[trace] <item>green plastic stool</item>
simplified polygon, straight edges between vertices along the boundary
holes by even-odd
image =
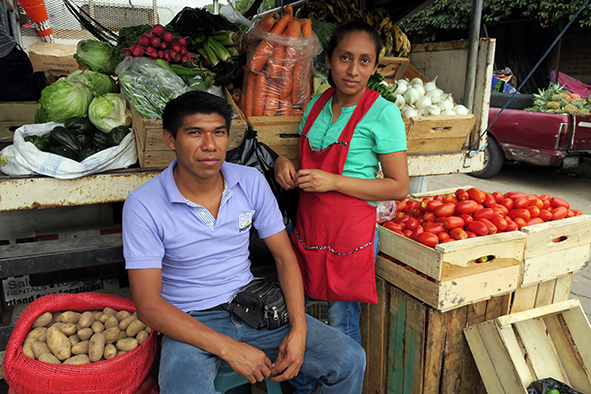
[[[246,388],[250,387],[250,391],[252,394],[252,387],[248,381],[230,368],[226,362],[222,360],[220,367],[214,381],[214,386],[215,390],[223,394],[232,389],[243,386]],[[268,379],[265,381],[266,385],[267,394],[282,394],[281,386],[278,382],[274,382]]]

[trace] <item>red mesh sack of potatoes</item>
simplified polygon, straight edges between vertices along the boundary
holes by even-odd
[[[102,310],[107,307],[120,311],[135,312],[135,307],[131,299],[113,295],[87,292],[78,294],[62,293],[46,295],[32,302],[23,312],[17,322],[7,345],[3,363],[4,378],[13,392],[19,394],[82,393],[112,393],[131,394],[138,390],[151,372],[157,351],[157,339],[156,332],[152,330],[147,339],[139,346],[133,350],[108,360],[104,360],[82,365],[51,364],[30,358],[23,353],[23,343],[37,317],[47,312]]]

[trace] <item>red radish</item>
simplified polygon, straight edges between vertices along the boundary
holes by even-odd
[[[158,59],[158,57],[157,53],[153,52],[155,53],[151,53],[150,56],[150,58],[154,60]]]
[[[140,38],[139,43],[144,46],[146,46],[150,45],[150,39],[148,34],[144,33]]]
[[[155,37],[156,38],[152,38],[151,43],[152,47],[157,48],[160,46],[160,42],[161,43],[159,38]]]
[[[188,57],[186,56],[182,56],[181,58],[181,62],[184,63],[188,61]]]
[[[195,57],[193,53],[192,52],[188,52],[187,55],[188,59],[191,61],[193,61]]]
[[[160,48],[164,50],[167,49],[168,45],[166,42],[162,42],[160,45]]]
[[[160,50],[156,53],[158,53],[159,58],[164,58],[164,51],[162,50]]]
[[[147,54],[152,54],[157,53],[156,49],[152,47],[146,47],[146,50],[145,50]]]
[[[131,48],[133,48],[132,50],[133,56],[138,57],[143,55],[144,54],[144,50],[140,45],[136,45]]]
[[[125,57],[132,56],[132,53],[130,49],[125,49],[124,54]]]
[[[163,34],[163,38],[164,42],[170,44],[174,39],[174,37],[172,33],[170,32],[166,32]]]
[[[187,42],[184,37],[179,37],[177,40],[177,41],[182,47],[186,47],[187,46]]]
[[[154,34],[161,37],[164,33],[165,32],[165,28],[164,26],[160,24],[157,24],[153,26],[152,31]]]
[[[180,52],[182,56],[186,55],[187,53],[187,49],[184,47],[182,47]]]
[[[180,61],[181,57],[179,53],[178,52],[174,54],[172,58],[174,61],[178,63]]]
[[[177,40],[175,43],[174,41],[171,45],[172,50],[176,52],[180,52],[181,48],[181,47]]]

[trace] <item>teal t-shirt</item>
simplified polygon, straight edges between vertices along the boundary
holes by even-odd
[[[343,176],[355,177],[365,179],[373,179],[377,176],[379,169],[379,155],[407,150],[405,126],[398,108],[395,104],[380,96],[358,124],[354,132],[343,171]],[[321,150],[338,140],[342,131],[348,122],[356,106],[343,108],[341,114],[335,123],[331,124],[333,116],[331,105],[333,100],[331,97],[308,132],[308,138],[312,149]],[[300,136],[309,113],[320,95],[311,100],[304,113],[299,129]]]

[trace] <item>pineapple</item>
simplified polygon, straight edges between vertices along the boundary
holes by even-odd
[[[585,115],[589,115],[590,114],[590,110],[586,108],[581,108],[583,109],[579,109],[579,114]]]
[[[567,113],[571,114],[575,114],[579,113],[579,109],[576,105],[572,104],[568,104],[563,108]]]
[[[561,106],[560,102],[556,101],[552,100],[554,101],[550,101],[546,104],[546,108],[549,109],[560,109],[561,107]]]

